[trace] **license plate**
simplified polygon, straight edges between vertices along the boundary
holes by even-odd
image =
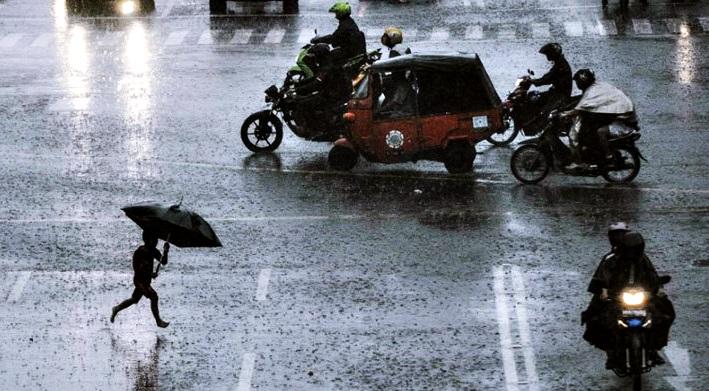
[[[474,129],[484,129],[489,127],[488,121],[488,117],[486,116],[474,116],[472,120]]]
[[[621,314],[625,317],[645,317],[647,314],[646,310],[623,310]]]

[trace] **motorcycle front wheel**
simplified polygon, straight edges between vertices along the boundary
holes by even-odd
[[[278,117],[269,110],[264,110],[250,115],[243,123],[241,129],[241,138],[243,143],[246,148],[253,152],[271,152],[276,150],[281,144],[283,137],[283,128],[282,123]]]
[[[516,179],[525,184],[536,184],[545,178],[550,171],[552,165],[550,160],[539,146],[534,144],[528,144],[522,146],[514,151],[511,157],[511,170]]]
[[[505,146],[510,144],[517,136],[520,130],[516,128],[513,120],[509,119],[509,125],[504,131],[500,132],[496,132],[487,137],[487,141],[496,146]]]
[[[614,161],[609,170],[605,171],[602,175],[608,182],[615,183],[627,183],[632,181],[639,173],[641,164],[639,155],[637,151],[629,147],[622,146],[616,148],[611,151],[614,157]]]

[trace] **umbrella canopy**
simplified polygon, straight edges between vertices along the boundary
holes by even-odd
[[[123,207],[125,214],[145,231],[154,232],[159,238],[179,247],[221,247],[222,245],[216,234],[207,222],[195,212],[183,208],[179,205],[168,205],[151,202],[144,202]]]

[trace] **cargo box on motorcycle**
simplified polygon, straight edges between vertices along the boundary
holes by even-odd
[[[343,116],[347,124],[346,136],[336,141],[329,155],[329,162],[334,169],[348,170],[354,167],[360,155],[372,162],[393,163],[422,160],[442,161],[450,173],[463,173],[471,170],[475,156],[475,145],[503,126],[501,101],[495,90],[483,65],[477,55],[436,55],[412,54],[376,62],[368,70],[348,105],[348,112]]]

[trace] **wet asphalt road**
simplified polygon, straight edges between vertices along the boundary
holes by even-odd
[[[709,191],[707,147],[709,95],[709,6],[697,1],[635,5],[625,15],[612,3],[609,12],[583,1],[440,1],[398,6],[383,2],[353,2],[358,21],[373,43],[385,25],[401,24],[413,50],[478,52],[501,96],[528,67],[542,72],[548,64],[535,50],[548,39],[562,43],[573,68],[592,67],[599,77],[621,87],[637,102],[643,131],[639,146],[648,160],[633,185],[609,186],[601,180],[553,176],[538,186],[518,186],[508,169],[512,149],[479,144],[474,174],[450,177],[439,162],[385,166],[361,161],[352,173],[335,173],[326,166],[327,145],[304,142],[288,133],[277,154],[253,156],[241,145],[237,131],[246,115],[262,108],[262,90],[281,79],[305,36],[334,28],[323,1],[301,1],[300,15],[278,15],[276,2],[254,17],[255,5],[230,18],[207,18],[207,1],[158,1],[155,14],[141,18],[83,18],[67,15],[62,1],[0,1],[0,223],[0,390],[392,390],[622,390],[630,384],[603,369],[604,356],[583,342],[579,314],[589,300],[584,288],[601,255],[606,252],[605,226],[623,219],[644,234],[657,269],[674,277],[668,289],[678,314],[664,366],[645,376],[648,390],[705,390],[709,385],[707,334],[707,254]],[[156,329],[145,299],[109,324],[110,308],[131,294],[130,254],[139,243],[139,231],[119,212],[122,205],[147,199],[166,201],[181,199],[210,220],[226,247],[214,250],[173,248],[170,263],[154,283],[169,329]]]

